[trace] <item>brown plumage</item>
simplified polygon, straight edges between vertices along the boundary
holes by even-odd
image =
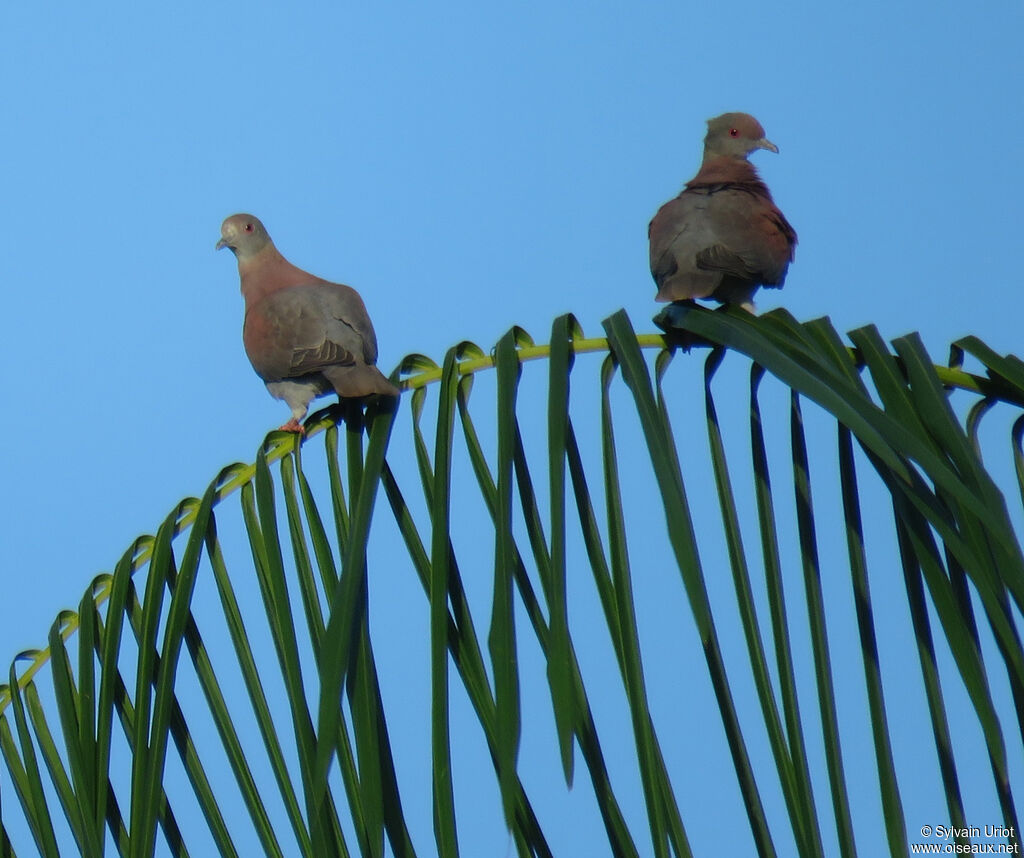
[[[301,423],[313,398],[335,392],[341,397],[354,398],[375,394],[398,396],[399,390],[376,368],[377,350],[376,337],[363,301],[353,288],[321,279],[292,265],[279,253],[262,223],[250,214],[235,214],[223,222],[217,248],[230,247],[237,259],[242,293],[246,304],[242,340],[251,363],[273,396],[284,400],[292,410],[292,418],[280,429],[302,433]]]
[[[657,301],[671,301],[707,298],[753,308],[752,296],[759,286],[782,288],[798,240],[795,232],[773,200],[770,192],[746,157],[758,148],[778,152],[777,146],[765,139],[763,128],[754,117],[744,113],[727,113],[709,120],[701,168],[677,197],[661,206],[649,225],[650,259],[651,271],[658,288]]]

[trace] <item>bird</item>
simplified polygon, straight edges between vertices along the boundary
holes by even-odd
[[[242,339],[249,360],[272,396],[285,402],[293,414],[280,430],[304,435],[301,421],[306,415],[310,401],[334,391],[341,399],[358,398],[376,394],[395,398],[400,392],[376,367],[378,341],[362,298],[349,286],[324,280],[289,263],[275,246],[263,223],[253,215],[240,213],[224,219],[216,249],[229,248],[236,256],[245,308]]]
[[[759,286],[782,288],[797,244],[796,232],[775,204],[770,192],[747,157],[759,148],[778,153],[778,147],[766,139],[763,127],[752,115],[734,111],[708,120],[701,167],[678,196],[661,206],[649,224],[650,268],[658,290],[656,301],[665,302],[709,298],[722,303],[736,304],[754,312],[753,296]]]

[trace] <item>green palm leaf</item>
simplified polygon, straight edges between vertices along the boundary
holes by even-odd
[[[622,311],[605,321],[606,339],[587,339],[572,316],[556,318],[547,347],[515,327],[488,354],[470,342],[452,348],[441,363],[410,355],[395,374],[410,399],[405,408],[338,406],[314,416],[302,447],[290,436],[271,432],[252,465],[226,467],[201,497],[179,503],[153,537],[142,537],[51,627],[47,650],[18,655],[0,692],[0,856],[23,854],[297,854],[310,856],[464,854],[476,811],[461,768],[467,743],[476,742],[490,759],[492,792],[517,855],[560,855],[558,828],[545,802],[555,778],[590,796],[612,855],[688,856],[708,849],[694,795],[728,781],[732,817],[746,823],[727,837],[762,856],[906,853],[923,823],[941,818],[962,831],[992,792],[984,821],[1019,828],[1016,804],[1024,730],[1024,658],[1019,629],[1024,602],[1024,558],[1003,489],[1011,468],[1024,498],[1024,364],[968,337],[953,345],[951,367],[936,366],[915,335],[886,345],[873,327],[852,332],[848,346],[825,319],[802,325],[782,310],[761,316],[674,306],[661,318],[667,335],[638,335]],[[918,734],[928,735],[945,805],[921,820],[916,771],[900,749],[893,693],[916,664]],[[381,556],[402,567],[408,589],[422,590],[419,640],[379,626]],[[427,710],[409,720],[388,659],[397,646],[423,667]],[[1014,418],[1006,468],[986,468],[982,427],[1002,412]],[[711,780],[678,752],[705,733],[720,751]],[[652,631],[646,586],[680,599],[666,630]],[[694,695],[683,711],[665,710],[667,667]],[[905,592],[903,645],[894,645],[891,607],[876,595]],[[985,789],[965,753],[983,747],[990,771]],[[547,388],[528,364],[547,359]],[[712,700],[718,723],[694,721]],[[538,734],[550,762],[536,771]],[[652,649],[650,640],[674,640],[674,650]],[[963,372],[965,354],[985,375]],[[865,801],[865,766],[876,782]],[[857,723],[871,749],[851,738]],[[879,545],[883,510],[889,537]],[[860,711],[847,709],[855,686]]]

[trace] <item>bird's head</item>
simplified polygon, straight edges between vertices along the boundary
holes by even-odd
[[[240,259],[251,257],[272,242],[264,226],[259,219],[250,214],[240,213],[231,216],[224,220],[221,227],[221,238],[214,247],[218,250],[227,246]]]
[[[727,157],[737,159],[746,159],[749,154],[758,149],[764,149],[778,154],[778,147],[766,139],[763,127],[753,116],[740,112],[730,112],[708,120],[708,130],[705,139],[705,159],[712,157]]]

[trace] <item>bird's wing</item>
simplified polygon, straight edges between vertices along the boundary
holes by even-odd
[[[339,284],[318,283],[293,287],[273,293],[249,308],[245,319],[244,338],[247,352],[257,372],[265,379],[293,378],[319,371],[326,367],[374,363],[376,356],[376,340],[365,308],[356,291]]]
[[[745,189],[727,188],[710,195],[707,213],[714,241],[697,251],[696,264],[701,269],[718,271],[727,275],[772,286],[781,286],[793,256],[796,233],[770,199]]]
[[[657,285],[661,287],[664,281],[676,274],[681,266],[692,269],[696,255],[709,239],[705,216],[708,200],[707,195],[685,192],[664,204],[650,222],[648,231],[651,273]]]
[[[353,332],[359,340],[357,353],[361,361],[371,365],[377,362],[377,343],[375,333],[364,303],[357,291],[343,284],[325,283],[318,294],[324,303],[327,314],[332,321],[329,336],[341,340],[350,341]]]

